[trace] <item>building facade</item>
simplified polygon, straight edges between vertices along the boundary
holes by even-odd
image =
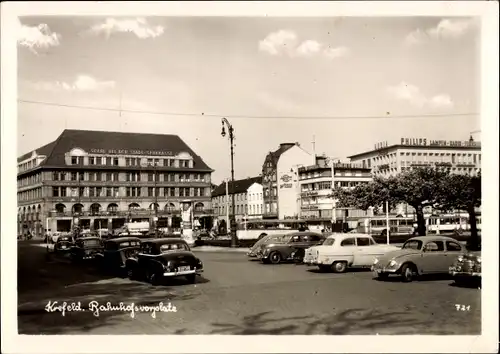
[[[255,177],[235,181],[227,183],[225,182],[221,183],[212,193],[212,204],[219,228],[225,229],[228,224],[227,216],[233,215],[232,196],[234,193],[235,201],[235,218],[237,222],[240,222],[251,217],[253,218],[257,216],[256,214],[251,214],[252,211],[262,210],[262,205],[260,208],[256,207],[259,199],[262,200],[262,177]]]
[[[264,207],[262,217],[268,219],[273,219],[297,216],[298,212],[297,191],[298,187],[297,168],[302,164],[308,165],[314,163],[314,156],[310,154],[301,148],[298,143],[282,143],[276,151],[268,153],[263,163],[262,172],[263,197]]]
[[[339,187],[351,189],[362,183],[369,183],[372,179],[370,169],[358,164],[346,163],[333,163],[333,179],[332,176],[332,166],[326,157],[317,157],[315,165],[300,167],[298,171],[299,173],[300,195],[300,217],[303,219],[313,219],[321,221],[343,220],[365,216],[369,216],[370,212],[365,211],[353,208],[337,208],[336,203],[332,196],[332,189]],[[333,216],[335,210],[335,219]]]
[[[376,144],[372,150],[350,156],[349,157],[352,163],[359,163],[363,166],[372,170],[373,175],[388,176],[395,175],[399,173],[416,167],[429,166],[441,166],[449,168],[451,173],[477,175],[481,169],[481,143],[473,140],[472,137],[467,141],[454,141],[432,140],[425,138],[402,138],[396,144],[380,143]]]
[[[247,191],[248,211],[247,215],[248,219],[262,219],[263,207],[264,203],[263,194],[263,187],[261,183],[261,178],[258,182],[254,182],[248,189]]]
[[[45,233],[70,231],[76,221],[85,229],[118,229],[128,222],[149,221],[153,226],[192,230],[193,224],[210,224],[212,215],[211,200],[211,174],[213,170],[176,135],[145,134],[74,130],[65,130],[55,141],[18,158],[18,230],[21,235],[29,233],[38,237]]]

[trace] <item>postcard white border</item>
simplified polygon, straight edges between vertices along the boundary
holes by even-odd
[[[2,145],[1,156],[1,202],[2,302],[2,353],[135,353],[200,352],[207,353],[274,352],[345,352],[401,353],[412,352],[454,353],[459,352],[497,352],[498,334],[498,123],[499,116],[498,103],[498,3],[468,1],[450,2],[373,2],[179,2],[161,3],[57,2],[5,2],[1,4],[1,93],[1,141]],[[462,16],[479,16],[482,21],[482,40],[481,103],[483,163],[483,203],[482,207],[483,249],[482,336],[257,336],[152,336],[145,341],[134,336],[92,336],[92,341],[84,336],[59,336],[56,341],[52,336],[17,336],[17,320],[16,267],[17,263],[16,216],[16,153],[17,91],[17,54],[14,28],[16,17],[22,15],[76,15],[81,16],[118,15],[211,16],[324,17],[331,16],[439,16],[443,17]]]

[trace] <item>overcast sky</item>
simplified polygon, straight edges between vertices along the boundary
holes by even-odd
[[[145,18],[23,17],[18,30],[18,99],[68,105],[115,108],[128,110],[174,113],[166,115],[78,109],[21,102],[18,107],[18,156],[53,140],[66,128],[134,132],[177,134],[215,170],[213,181],[218,183],[229,174],[229,152],[227,136],[222,139],[220,117],[226,116],[234,126],[236,138],[235,176],[239,178],[259,175],[266,154],[283,142],[300,142],[304,149],[311,151],[314,136],[317,152],[340,158],[367,150],[380,141],[397,142],[400,137],[425,137],[430,139],[467,140],[470,132],[480,129],[479,115],[457,115],[479,112],[480,39],[478,23],[465,18],[257,18],[151,17]],[[318,117],[346,117],[386,116],[386,119],[312,119]],[[433,116],[419,119],[399,117],[408,115]],[[241,116],[278,117],[282,118],[241,118]],[[284,119],[291,116],[304,119]]]

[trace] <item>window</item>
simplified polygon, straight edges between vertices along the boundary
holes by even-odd
[[[102,179],[102,172],[97,172],[96,176],[96,180],[99,181],[103,180]]]
[[[370,244],[370,239],[367,237],[361,237],[357,238],[357,245],[360,246],[369,246]]]
[[[95,197],[95,187],[89,187],[89,197]]]
[[[102,191],[103,191],[102,187],[96,187],[96,197],[100,197],[102,195]]]
[[[126,196],[129,197],[131,196],[131,187],[126,187]]]
[[[154,195],[154,191],[153,187],[148,187],[148,195],[149,197],[153,197]]]
[[[106,179],[104,180],[108,181],[112,181],[112,174],[111,172],[107,172],[106,175]]]
[[[444,245],[442,241],[430,241],[432,242],[428,242],[425,246],[425,252],[440,252],[444,251]]]
[[[182,197],[184,196],[184,188],[179,188],[179,196]]]
[[[175,182],[175,175],[176,174],[172,173],[170,175],[170,180],[171,182]]]
[[[102,157],[96,157],[95,161],[96,159],[96,165],[102,165]]]
[[[111,165],[112,163],[112,158],[110,157],[105,157],[106,161],[105,165],[106,164],[107,165]]]
[[[113,196],[115,197],[119,197],[119,188],[117,187],[113,187]]]
[[[51,178],[55,181],[59,180],[59,173],[57,172],[53,172],[53,178]]]
[[[185,188],[185,196],[188,197],[190,196],[190,188]]]
[[[78,157],[74,156],[72,156],[71,159],[71,164],[74,165],[78,164]]]
[[[89,157],[89,165],[95,165],[95,157]]]
[[[148,181],[150,182],[154,181],[154,174],[152,173],[148,173]]]
[[[454,252],[461,252],[462,250],[461,246],[455,242],[451,241],[446,241],[446,245],[447,251]]]
[[[114,159],[113,157],[113,164],[114,166],[118,166],[119,164],[119,160],[116,156]]]
[[[175,189],[176,188],[172,187],[170,189],[170,196],[174,197],[176,196]]]
[[[71,172],[71,181],[76,181],[77,179],[77,173],[75,172]]]
[[[346,238],[348,239],[344,239],[341,243],[341,245],[342,247],[347,246],[355,246],[355,239],[353,238]]]
[[[106,190],[106,196],[108,197],[112,197],[113,195],[113,189],[111,187],[107,187]]]
[[[193,188],[193,195],[194,197],[198,197],[198,190],[200,189],[196,188]]]
[[[59,187],[53,187],[52,194],[53,197],[59,197]]]
[[[85,187],[79,187],[79,196],[84,196],[85,194]]]

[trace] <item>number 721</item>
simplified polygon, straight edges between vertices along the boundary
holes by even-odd
[[[467,305],[455,304],[456,310],[459,311],[470,311],[470,305]]]

